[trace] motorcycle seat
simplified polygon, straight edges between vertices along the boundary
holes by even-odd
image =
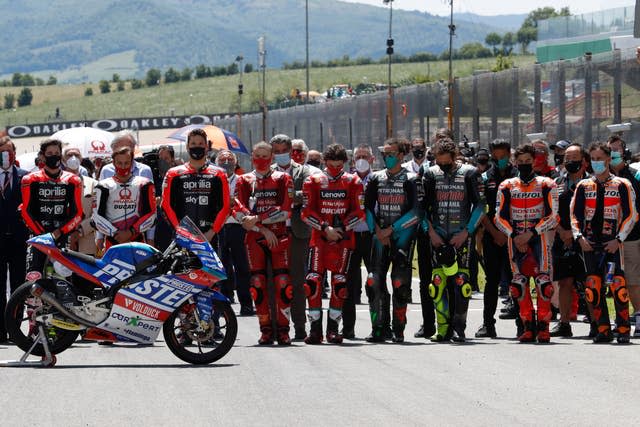
[[[85,263],[93,266],[97,266],[97,261],[95,257],[82,253],[70,250],[65,248],[60,251],[66,256],[71,258],[75,258]]]

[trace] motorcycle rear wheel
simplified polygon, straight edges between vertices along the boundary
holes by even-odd
[[[182,360],[192,364],[210,364],[225,356],[231,349],[237,336],[237,320],[234,312],[230,304],[220,301],[214,301],[212,318],[209,324],[210,332],[204,336],[200,336],[196,329],[197,325],[194,320],[193,310],[196,310],[195,306],[187,302],[179,309],[174,312],[165,322],[163,326],[163,333],[165,341],[172,353]]]
[[[15,290],[9,299],[5,311],[5,325],[10,338],[19,348],[27,353],[38,337],[38,325],[33,318],[38,314],[57,312],[55,308],[44,303],[38,298],[32,296],[30,291],[33,282],[26,282]],[[55,327],[48,327],[43,325],[52,355],[60,353],[70,347],[78,337],[79,332],[60,329]],[[38,356],[45,356],[43,344],[37,344],[31,354]]]

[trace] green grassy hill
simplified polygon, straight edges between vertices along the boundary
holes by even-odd
[[[15,110],[0,110],[0,126],[50,121],[55,114],[55,108],[59,107],[63,120],[133,117],[156,115],[235,112],[238,104],[237,91],[239,75],[235,75],[168,84],[135,90],[127,83],[125,91],[101,94],[97,84],[58,85],[33,87],[33,105]],[[322,92],[334,84],[349,83],[354,86],[363,82],[375,83],[387,81],[387,65],[373,65],[311,69],[310,78],[311,90]],[[267,84],[267,97],[270,101],[289,95],[294,88],[305,89],[305,70],[268,70],[266,78]],[[428,77],[432,80],[446,79],[448,66],[446,60],[437,62],[398,64],[393,65],[392,79],[395,84],[401,84],[417,76]],[[244,111],[255,111],[258,107],[260,73],[243,74],[244,92],[242,102]],[[454,73],[458,76],[469,76],[475,70],[492,68],[495,59],[454,60]],[[517,66],[531,65],[536,59],[532,56],[516,56],[515,61]],[[21,88],[0,88],[0,97],[7,93],[18,93]],[[93,87],[93,96],[83,96],[87,87]],[[116,89],[112,83],[112,92]]]

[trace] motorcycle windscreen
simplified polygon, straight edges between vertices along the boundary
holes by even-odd
[[[184,248],[195,254],[199,259],[202,264],[202,270],[213,277],[215,282],[227,279],[226,273],[223,265],[210,243],[191,219],[187,216],[182,219],[176,229],[176,242],[179,246]]]

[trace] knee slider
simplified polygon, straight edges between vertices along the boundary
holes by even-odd
[[[455,276],[455,282],[456,288],[455,286],[456,291],[460,293],[464,298],[469,299],[472,294],[472,288],[469,282],[469,276],[465,273],[457,273]]]
[[[629,298],[625,278],[622,276],[614,276],[613,281],[610,287],[614,299],[621,303],[625,304],[629,302]]]
[[[524,297],[525,291],[525,286],[528,285],[528,281],[527,277],[521,274],[515,274],[512,279],[512,281],[510,285],[510,289],[512,297],[519,301]]]
[[[439,301],[442,297],[443,292],[446,286],[446,277],[441,270],[433,273],[432,280],[429,286],[429,294],[431,298],[435,301]]]
[[[538,291],[538,296],[542,299],[546,301],[550,300],[554,292],[552,283],[548,274],[539,274],[535,279],[536,286]]]
[[[369,273],[367,277],[366,284],[367,288],[371,288],[374,286],[375,282],[374,274],[373,273]]]
[[[332,277],[332,284],[333,292],[336,297],[343,300],[347,298],[348,294],[348,290],[346,284],[346,276],[339,274],[334,274]]]
[[[599,305],[601,294],[602,281],[600,277],[595,275],[591,275],[586,278],[585,284],[585,298],[587,302],[595,306]]]
[[[411,293],[411,289],[409,285],[405,282],[399,279],[393,279],[392,282],[393,290],[396,297],[401,304],[406,304],[410,299]]]
[[[252,298],[254,302],[258,305],[264,300],[264,293],[266,282],[266,277],[262,274],[255,274],[251,276],[250,285],[250,293]]]
[[[305,293],[306,297],[309,298],[315,296],[319,291],[321,287],[322,278],[319,274],[315,273],[309,273],[306,277],[306,281],[304,285]]]
[[[291,284],[290,279],[288,274],[278,274],[274,279],[275,284],[280,293],[280,297],[282,301],[286,304],[291,303],[293,296],[293,289]]]

